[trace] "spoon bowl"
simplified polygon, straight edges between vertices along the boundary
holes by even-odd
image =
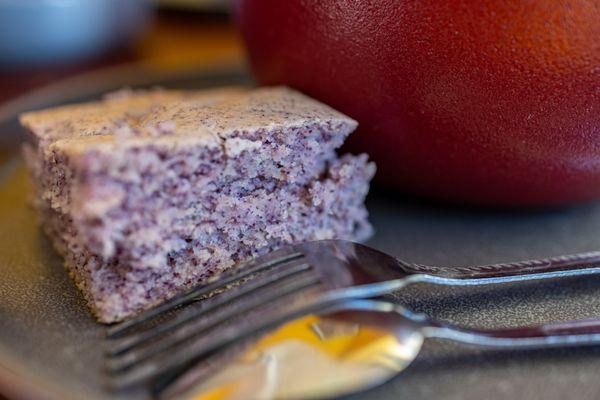
[[[190,388],[183,388],[176,383],[163,394],[162,398],[178,397],[198,400],[219,399],[305,399],[337,397],[366,390],[390,380],[406,368],[417,358],[425,339],[433,337],[483,347],[518,349],[600,344],[600,319],[579,320],[538,326],[493,330],[466,329],[430,319],[427,315],[415,313],[399,305],[379,300],[355,300],[333,306],[323,313],[308,315],[289,322],[255,342],[238,358],[201,383]]]
[[[366,309],[357,303],[344,310],[319,315],[311,314],[288,323],[264,337],[250,347],[234,362],[228,365],[210,378],[187,392],[184,398],[203,399],[221,398],[230,400],[254,398],[259,399],[295,399],[328,398],[364,390],[386,382],[402,371],[417,357],[425,338],[417,323],[396,313]],[[181,397],[181,390],[176,383],[163,397]]]

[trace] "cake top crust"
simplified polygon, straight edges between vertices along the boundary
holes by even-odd
[[[110,94],[100,101],[70,105],[22,114],[20,118],[21,124],[26,128],[40,141],[47,143],[59,142],[62,148],[72,146],[74,150],[96,145],[104,147],[142,141],[169,137],[173,140],[186,138],[184,142],[194,141],[210,145],[218,145],[220,141],[243,131],[247,132],[261,129],[294,127],[317,123],[343,125],[340,134],[348,134],[358,125],[354,120],[315,100],[287,87],[267,87],[252,89],[230,87],[197,91],[182,91],[157,89],[144,91],[124,90]]]

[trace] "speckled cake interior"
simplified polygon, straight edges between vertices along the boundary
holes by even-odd
[[[337,156],[335,151],[356,126],[356,122],[328,107],[290,89],[278,87],[249,90],[232,88],[194,92],[172,91],[116,92],[97,102],[63,107],[23,114],[20,121],[34,139],[23,147],[35,191],[33,199],[42,219],[44,229],[65,259],[66,267],[85,296],[93,312],[102,323],[120,321],[173,295],[178,291],[259,254],[287,243],[328,238],[365,239],[370,233],[364,201],[374,169],[365,156]]]

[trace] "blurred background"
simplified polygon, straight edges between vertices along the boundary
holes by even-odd
[[[242,43],[231,18],[232,0],[0,0],[0,165],[8,159],[22,139],[17,116],[24,110],[37,109],[75,101],[84,101],[116,88],[154,85],[159,81],[161,86],[190,87],[208,84],[197,80],[206,71],[240,71],[244,62]]]
[[[2,0],[0,4],[0,104],[28,90],[68,77],[101,68],[116,67],[136,63],[146,68],[164,69],[168,71],[189,70],[199,66],[204,66],[242,63],[241,42],[230,19],[231,0]]]

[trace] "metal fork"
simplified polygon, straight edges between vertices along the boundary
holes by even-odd
[[[600,273],[600,251],[536,260],[479,266],[453,267],[437,267],[406,262],[361,244],[338,240],[326,240],[288,246],[258,258],[232,271],[178,295],[168,301],[129,320],[107,328],[106,368],[109,375],[109,384],[114,390],[150,383],[157,392],[201,360],[234,343],[303,315],[318,311],[344,300],[370,298],[391,293],[415,283],[460,286],[484,285],[588,275]]]

